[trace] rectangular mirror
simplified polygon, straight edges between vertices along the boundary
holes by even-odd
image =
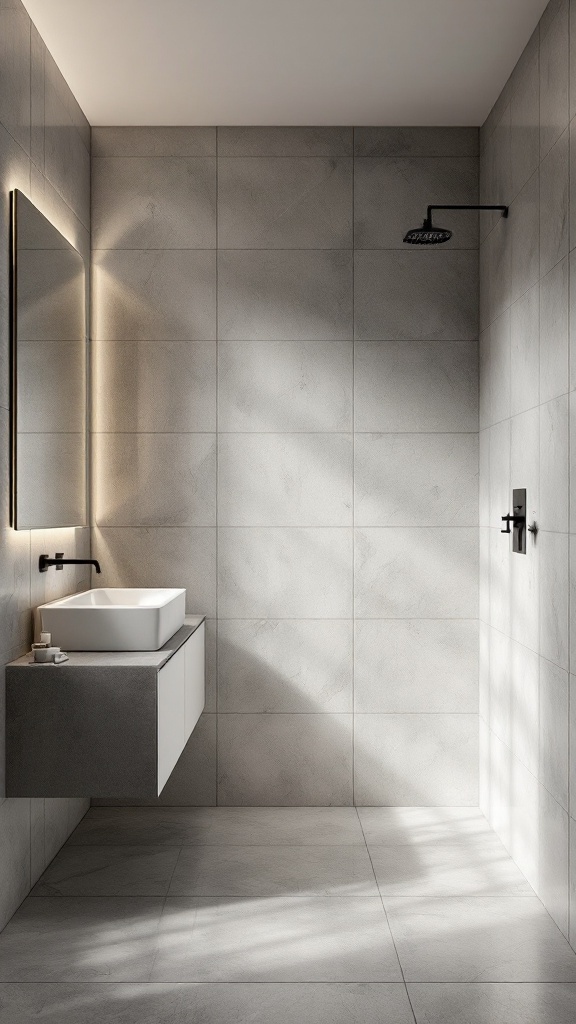
[[[84,261],[79,253],[20,191],[12,192],[12,300],[11,315],[12,337],[12,525],[17,529],[35,529],[86,525],[87,508],[86,435],[87,403],[87,381],[86,282]]]

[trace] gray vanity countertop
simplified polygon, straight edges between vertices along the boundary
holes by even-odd
[[[10,667],[26,667],[38,670],[49,668],[63,670],[73,667],[100,667],[104,668],[117,667],[148,667],[160,669],[205,620],[205,616],[201,615],[196,616],[188,615],[185,619],[184,624],[167,642],[163,647],[156,651],[107,652],[75,651],[69,653],[69,660],[58,666],[31,663],[31,652],[10,663]]]

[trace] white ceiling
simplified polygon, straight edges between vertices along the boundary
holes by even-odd
[[[536,25],[548,0],[23,0],[29,12],[92,125],[182,124],[369,125],[475,125],[483,122]]]

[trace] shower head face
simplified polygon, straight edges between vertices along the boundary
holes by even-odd
[[[413,229],[407,232],[403,239],[404,243],[419,245],[433,245],[445,243],[453,236],[450,230],[433,226],[431,222],[425,219],[421,228]]]

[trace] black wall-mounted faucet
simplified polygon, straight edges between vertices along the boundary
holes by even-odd
[[[94,559],[65,559],[62,553],[56,553],[55,557],[51,558],[46,554],[40,554],[38,566],[40,572],[47,572],[50,566],[55,566],[57,570],[62,570],[65,565],[92,565],[98,574],[102,573],[98,560]]]

